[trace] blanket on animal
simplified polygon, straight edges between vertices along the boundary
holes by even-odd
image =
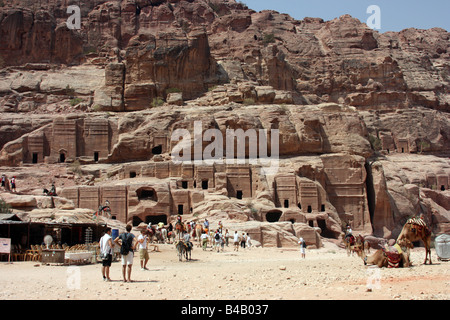
[[[387,258],[388,262],[388,268],[399,268],[402,257],[403,252],[401,248],[398,244],[393,245],[395,246],[386,246],[383,250],[384,253]]]

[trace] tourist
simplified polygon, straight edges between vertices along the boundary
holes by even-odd
[[[246,237],[247,236],[246,244],[249,249],[250,249],[251,245],[251,239],[249,234],[247,233]]]
[[[239,245],[240,240],[239,235],[237,231],[235,231],[233,239],[234,243],[234,251],[238,251]]]
[[[146,266],[148,262],[149,258],[148,249],[147,251],[148,243],[148,237],[146,234],[146,230],[141,230],[141,234],[138,237],[138,244],[140,260],[141,270],[148,270]]]
[[[303,259],[304,258],[305,258],[306,243],[304,239],[301,237],[300,236],[298,243],[300,246],[300,251]]]
[[[126,282],[131,282],[131,274],[134,255],[133,251],[136,245],[133,246],[135,236],[130,232],[133,226],[130,225],[126,225],[126,231],[118,236],[114,241],[114,242],[122,246],[120,250],[122,267],[123,281]],[[129,277],[127,281],[126,275]]]
[[[220,248],[222,245],[222,234],[220,233],[220,229],[217,229],[215,234],[214,236],[215,248],[217,248],[217,252],[219,252]]]
[[[106,281],[111,281],[110,276],[110,269],[112,261],[112,257],[114,244],[112,241],[111,234],[112,231],[110,227],[108,227],[107,226],[105,236],[101,237],[99,245],[100,247],[100,251],[102,259],[102,272],[103,280]]]
[[[1,183],[2,189],[3,187],[6,191],[6,178],[5,174],[2,174],[1,179]]]
[[[225,231],[225,243],[228,248],[229,242],[229,233],[227,228]]]
[[[241,241],[240,245],[241,243],[241,247],[245,249],[246,245],[246,237],[245,233],[242,233],[242,236],[240,240]]]
[[[203,225],[203,226],[205,230],[205,232],[207,232],[208,234],[209,228],[209,222],[206,218]]]
[[[203,251],[205,251],[206,250],[209,236],[208,235],[203,229],[202,232],[201,239]]]
[[[16,178],[14,175],[10,182],[11,186],[11,191],[17,192],[16,191]]]
[[[200,238],[202,242],[202,247],[204,252],[206,249],[207,244],[208,246],[208,237],[209,237],[207,233],[206,234],[205,230],[202,230],[202,236],[201,234]]]

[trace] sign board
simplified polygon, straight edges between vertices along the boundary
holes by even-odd
[[[3,253],[10,254],[11,250],[11,239],[9,238],[0,238],[0,253]]]

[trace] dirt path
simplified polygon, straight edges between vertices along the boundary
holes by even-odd
[[[245,300],[356,299],[443,299],[448,300],[450,296],[450,273],[449,262],[439,262],[433,250],[433,265],[421,265],[425,249],[419,248],[412,250],[413,267],[406,269],[372,269],[364,266],[362,260],[356,256],[348,257],[345,251],[330,243],[326,243],[325,247],[318,250],[307,250],[306,259],[301,259],[299,250],[292,248],[253,248],[236,252],[230,247],[219,253],[195,248],[192,255],[193,260],[188,262],[179,262],[173,245],[159,245],[160,252],[151,252],[147,271],[140,270],[138,254],[135,255],[132,277],[133,283],[122,283],[121,278],[121,266],[119,262],[113,263],[111,270],[112,282],[103,282],[99,264],[76,266],[49,266],[34,262],[15,262],[11,264],[0,263],[0,300],[16,299],[77,300],[83,299],[122,300],[130,299],[159,300],[171,299],[176,300],[211,300],[220,299]],[[372,291],[367,290],[369,282],[373,283]]]

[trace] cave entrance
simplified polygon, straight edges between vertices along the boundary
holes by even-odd
[[[266,216],[266,220],[269,222],[278,222],[281,217],[282,213],[282,211],[277,210],[274,210],[267,212]]]
[[[66,158],[65,154],[64,153],[60,153],[59,160],[60,163],[64,163]]]
[[[162,145],[159,145],[153,148],[152,149],[152,154],[157,155],[163,154],[162,153]]]
[[[325,219],[317,219],[317,224],[318,226],[321,230],[321,236],[325,237],[326,238],[333,238],[335,237],[334,233],[327,228]]]
[[[136,193],[138,197],[139,201],[144,200],[149,200],[157,202],[157,196],[155,190],[152,188],[148,188],[144,187],[137,190]]]
[[[150,216],[146,216],[145,221],[147,224],[151,222],[153,226],[153,224],[158,224],[159,222],[163,222],[165,226],[167,223],[167,216],[165,215],[148,215]]]
[[[143,222],[142,219],[138,218],[140,217],[134,216],[133,215],[132,224],[135,227],[139,225],[139,224]]]
[[[33,164],[37,164],[38,162],[38,153],[33,153],[32,156],[32,162]]]
[[[242,190],[238,190],[236,193],[236,198],[238,199],[242,199],[243,197],[243,191]]]

